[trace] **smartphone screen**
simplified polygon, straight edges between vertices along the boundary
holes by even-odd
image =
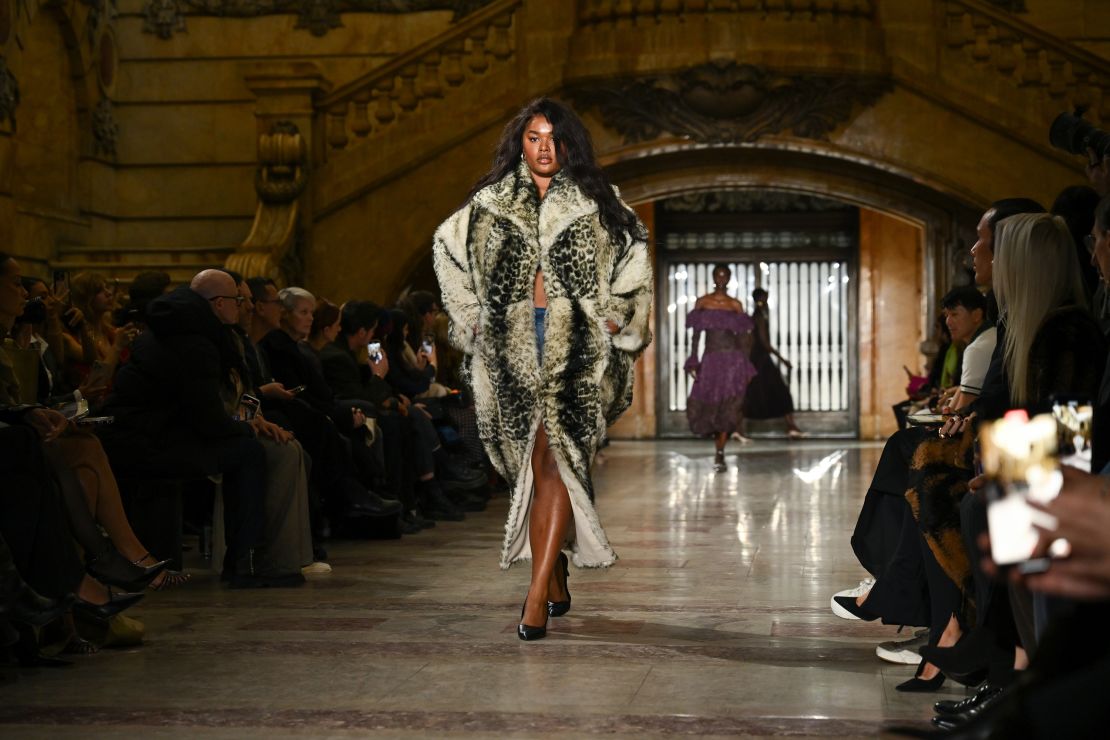
[[[422,348],[423,352],[429,356],[433,354],[434,350],[434,342],[426,336],[422,343]]]
[[[367,346],[370,361],[375,364],[380,363],[382,359],[381,342],[370,342]]]
[[[1048,531],[1055,530],[1057,523],[1054,517],[1031,506],[1031,502],[1046,504],[1057,496],[1063,484],[1063,478],[1056,455],[1058,448],[1058,427],[1053,417],[1045,413],[1031,419],[1022,411],[1008,413],[1003,419],[984,426],[981,431],[982,457],[984,472],[990,479],[987,489],[987,516],[992,558],[999,566],[1022,564],[1032,558],[1040,536],[1039,527]]]
[[[1059,436],[1058,443],[1060,463],[1091,473],[1093,405],[1089,399],[1071,398],[1053,398],[1052,415],[1057,424]]]

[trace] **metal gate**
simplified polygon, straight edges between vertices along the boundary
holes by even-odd
[[[683,370],[692,337],[685,320],[698,297],[713,290],[711,274],[716,264],[728,265],[733,273],[728,293],[741,301],[749,312],[753,306],[751,291],[759,286],[769,291],[769,330],[771,344],[794,365],[791,371],[780,368],[793,396],[799,425],[809,433],[832,436],[855,436],[858,431],[858,390],[856,321],[856,257],[858,250],[858,212],[853,208],[824,213],[773,214],[714,214],[707,218],[689,212],[657,219],[660,288],[658,296],[659,325],[659,430],[665,436],[689,435],[685,414],[686,400],[692,380]],[[781,421],[747,422],[748,434],[783,433]]]

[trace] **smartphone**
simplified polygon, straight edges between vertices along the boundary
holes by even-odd
[[[244,393],[241,397],[240,402],[240,420],[245,421],[250,421],[254,419],[260,409],[261,403],[257,398],[249,394]]]
[[[1058,453],[1061,464],[1077,468],[1086,472],[1091,472],[1092,444],[1093,406],[1091,399],[1083,397],[1055,396],[1052,399],[1052,415],[1056,422],[1058,431]]]
[[[68,272],[65,270],[55,270],[53,273],[53,291],[55,296],[60,296],[69,291],[69,283]]]
[[[1037,572],[1047,567],[1047,560],[1032,558],[1041,535],[1038,527],[1050,532],[1056,529],[1057,521],[1054,517],[1030,505],[1034,503],[1043,505],[1053,500],[1059,493],[1064,482],[1057,455],[1058,447],[1058,428],[1055,420],[1049,413],[1030,418],[1023,410],[1009,412],[1003,419],[983,426],[980,436],[983,471],[990,479],[986,488],[988,530],[990,534],[992,559],[1001,567],[1014,566],[1023,572]]]
[[[381,343],[376,341],[368,343],[367,348],[370,360],[372,363],[376,364],[380,363],[383,357],[381,347]]]
[[[422,350],[426,355],[431,356],[434,352],[434,336],[430,335],[424,335],[422,343]]]
[[[86,416],[75,419],[75,423],[84,426],[100,426],[114,424],[114,416]]]
[[[307,386],[302,384],[291,389],[289,389],[289,392],[295,395],[302,393],[306,390]]]

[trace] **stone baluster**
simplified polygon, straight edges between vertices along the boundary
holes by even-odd
[[[476,74],[484,73],[488,69],[489,63],[485,51],[485,39],[489,31],[489,27],[479,27],[471,31],[469,35],[470,45],[470,53],[467,59],[467,65],[470,70]]]
[[[423,62],[424,71],[422,84],[421,93],[424,98],[443,98],[443,93],[439,77],[439,66],[441,59],[441,55],[437,52],[431,52],[424,57]]]
[[[953,3],[948,3],[946,10],[946,44],[952,48],[962,48],[970,41],[966,23],[967,14],[963,8]]]
[[[1071,108],[1080,107],[1088,109],[1092,108],[1094,100],[1094,91],[1091,85],[1091,78],[1092,74],[1090,70],[1077,64],[1073,68],[1073,75],[1075,83],[1072,89]]]
[[[1098,101],[1096,108],[1098,119],[1098,123],[1104,126],[1110,125],[1110,94],[1105,86],[1106,79],[1102,78],[1098,78],[1095,89],[1097,93]]]
[[[393,108],[392,101],[392,92],[395,82],[391,79],[379,81],[374,88],[377,104],[375,110],[375,118],[383,125],[391,122],[396,118],[396,114]]]
[[[351,131],[361,138],[366,136],[372,131],[372,125],[368,115],[368,106],[373,97],[371,89],[363,89],[356,93],[352,99],[352,111],[350,127]]]
[[[512,14],[505,14],[492,21],[490,40],[487,45],[487,49],[494,58],[500,61],[507,59],[512,55],[512,49],[510,41],[509,30],[513,19]]]
[[[416,87],[415,82],[419,70],[416,64],[404,66],[399,73],[401,82],[400,89],[397,96],[397,103],[400,108],[405,111],[413,111],[417,106],[419,101],[416,92]]]
[[[989,36],[992,24],[990,19],[984,16],[976,16],[972,17],[972,24],[974,36],[974,40],[971,52],[972,58],[979,62],[984,62],[990,59],[991,55]]]
[[[1043,76],[1041,68],[1041,48],[1036,41],[1029,39],[1023,39],[1021,45],[1024,55],[1024,62],[1021,75],[1022,80],[1021,87],[1034,87],[1043,85]]]
[[[1066,68],[1067,61],[1062,57],[1058,55],[1049,53],[1047,57],[1048,65],[1048,92],[1051,97],[1057,99],[1064,97],[1067,92],[1068,82]]]
[[[1007,76],[1012,76],[1018,65],[1018,60],[1015,51],[1015,46],[1017,42],[1017,35],[1011,30],[999,25],[995,38],[995,53],[994,58],[996,70]]]
[[[327,140],[330,146],[337,149],[343,149],[349,141],[346,132],[347,103],[340,103],[331,107],[327,112]]]
[[[461,61],[464,50],[464,40],[457,39],[444,45],[444,54],[443,77],[447,84],[453,87],[460,85],[465,79],[465,74],[463,70]]]

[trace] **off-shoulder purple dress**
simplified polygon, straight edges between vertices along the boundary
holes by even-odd
[[[723,309],[696,309],[687,314],[686,326],[694,331],[690,355],[684,366],[685,370],[697,373],[687,401],[687,419],[692,432],[699,436],[739,431],[746,388],[757,372],[750,360],[754,323],[751,317],[746,314]],[[698,351],[702,332],[706,338],[704,351],[699,362]]]

